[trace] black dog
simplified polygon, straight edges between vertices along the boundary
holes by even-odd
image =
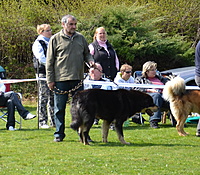
[[[107,142],[107,138],[110,124],[113,120],[115,123],[115,128],[118,135],[118,138],[122,144],[130,144],[124,140],[123,131],[123,124],[126,120],[137,112],[146,111],[148,115],[153,115],[152,111],[156,112],[157,108],[153,102],[153,100],[151,96],[142,92],[134,90],[127,90],[123,89],[115,90],[90,89],[89,89],[77,92],[72,99],[71,110],[72,119],[71,128],[77,131],[78,130],[81,141],[86,145],[89,144],[87,139],[89,135],[90,128],[92,127],[95,117],[103,120],[103,124],[102,128],[103,132],[103,142]]]

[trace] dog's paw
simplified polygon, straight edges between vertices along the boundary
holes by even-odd
[[[186,136],[190,134],[188,132],[184,133],[186,134]]]
[[[88,142],[86,143],[83,144],[85,145],[90,145]]]
[[[120,142],[123,144],[130,145],[130,143],[125,141]]]
[[[184,132],[186,133],[178,133],[180,137],[181,136],[186,136],[190,134],[188,133]]]
[[[107,143],[108,142],[107,139],[102,139],[102,142]]]

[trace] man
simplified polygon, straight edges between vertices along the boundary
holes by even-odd
[[[32,50],[35,58],[37,59],[35,68],[39,78],[46,78],[46,72],[45,68],[46,64],[46,53],[48,44],[51,36],[52,36],[52,32],[51,28],[49,24],[42,24],[37,26],[37,33],[39,34],[32,47]],[[52,91],[50,91],[47,85],[47,82],[42,80],[38,80],[39,92],[38,104],[39,120],[39,127],[45,129],[49,128],[48,121],[48,111],[49,113],[50,121],[49,123],[51,127],[55,126],[54,117],[54,96]]]
[[[90,65],[94,65],[94,61],[92,57],[89,52],[88,45],[85,38],[80,33],[76,32],[77,21],[75,17],[71,15],[65,15],[61,20],[62,25],[63,29],[55,35],[51,37],[48,47],[47,52],[46,73],[47,81],[48,85],[51,90],[56,90],[54,97],[54,110],[56,130],[54,134],[55,139],[53,140],[56,142],[64,141],[63,140],[65,136],[64,129],[65,131],[65,113],[66,103],[68,100],[68,94],[71,89],[73,94],[79,90],[83,89],[81,82],[84,76],[84,61],[88,61]]]
[[[199,41],[196,46],[195,55],[195,67],[196,65],[195,72],[195,80],[196,84],[200,87],[200,41]],[[200,137],[200,119],[197,126],[197,130],[196,135],[198,137]]]
[[[0,106],[7,106],[8,112],[7,122],[6,126],[7,130],[13,131],[17,130],[15,128],[15,106],[20,116],[25,120],[27,120],[32,119],[36,117],[36,115],[31,114],[29,111],[24,108],[16,93],[12,91],[6,92],[6,86],[2,83],[0,83]],[[1,77],[0,79],[1,81]]]
[[[99,63],[95,63],[95,66],[92,68],[90,68],[89,73],[89,74],[86,78],[85,80],[100,81],[110,82],[110,80],[106,78],[102,78],[102,74],[103,70],[101,65]],[[95,88],[99,89],[112,90],[112,86],[102,85],[88,84],[84,83],[84,89],[90,89]],[[98,125],[99,119],[95,118],[94,123],[94,125]]]
[[[99,63],[95,63],[95,66],[94,67],[89,69],[89,74],[86,78],[85,80],[101,81],[111,82],[110,81],[110,80],[106,78],[102,78],[102,74],[103,70],[101,65]],[[84,89],[96,88],[101,89],[112,90],[112,87],[110,86],[103,85],[87,84],[84,83]]]

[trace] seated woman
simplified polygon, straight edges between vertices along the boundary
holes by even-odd
[[[0,106],[6,106],[8,109],[8,113],[7,122],[6,126],[7,130],[11,130],[12,131],[16,130],[15,127],[15,106],[20,116],[25,120],[27,120],[32,119],[36,117],[36,115],[31,114],[29,111],[24,108],[16,93],[12,91],[6,92],[5,93],[6,88],[4,84],[2,83],[0,83]]]
[[[143,64],[142,75],[141,77],[136,77],[135,79],[135,83],[138,84],[149,84],[160,85],[164,85],[168,80],[168,79],[156,74],[157,68],[157,63],[156,63],[152,61],[149,61]],[[146,88],[140,88],[141,91],[149,93],[149,95],[151,95],[154,101],[154,102],[159,108],[162,107],[162,106],[165,101],[162,97],[162,89]],[[153,128],[159,128],[158,123],[159,122],[161,121],[161,110],[159,109],[158,111],[154,113],[154,115],[150,117],[149,122],[150,120],[150,126]]]
[[[118,72],[114,80],[114,81],[116,84],[119,83],[134,83],[134,78],[132,76],[132,66],[131,66],[127,64],[123,64],[120,69],[120,72]],[[129,87],[124,87],[125,88],[123,89],[128,89],[128,90],[132,88]],[[124,88],[122,87],[120,87],[120,88]]]

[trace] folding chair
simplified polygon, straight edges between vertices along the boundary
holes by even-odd
[[[7,110],[8,110],[6,106],[0,106],[0,111],[1,115],[0,113],[0,119],[1,119],[6,122],[7,122],[8,113]],[[22,120],[20,116],[20,121],[15,120],[16,123],[19,124],[19,129],[21,129],[22,125]],[[6,89],[5,93],[6,92],[10,91],[10,84],[5,84],[6,88]],[[22,99],[22,95],[19,93],[17,93],[20,100]]]

